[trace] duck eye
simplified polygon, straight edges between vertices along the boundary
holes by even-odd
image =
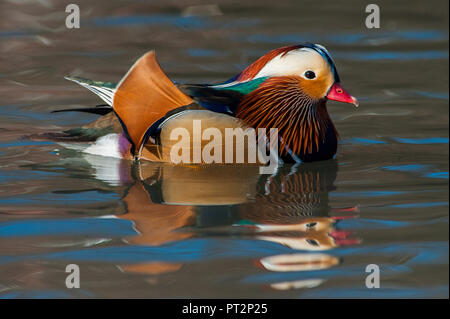
[[[306,227],[309,229],[310,229],[317,225],[317,222],[312,222],[307,224],[306,223]]]
[[[319,243],[315,240],[310,239],[306,239],[306,242],[312,246],[319,246]]]
[[[316,76],[314,72],[309,70],[305,72],[304,75],[307,79],[314,79]]]

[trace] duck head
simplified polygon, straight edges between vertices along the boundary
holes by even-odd
[[[318,44],[312,44],[308,43],[306,44],[282,47],[271,51],[260,58],[240,73],[224,86],[233,86],[233,84],[240,84],[251,81],[266,79],[277,77],[296,77],[299,86],[308,99],[314,100],[327,99],[345,103],[349,103],[354,104],[357,108],[358,104],[357,99],[349,94],[340,84],[340,79],[333,60],[325,47]]]
[[[341,85],[339,76],[334,63],[329,53],[323,46],[316,44],[301,44],[303,45],[288,46],[273,50],[260,58],[228,82],[220,85],[224,89],[239,90],[245,94],[238,106],[236,115],[252,127],[277,128],[281,139],[281,153],[285,153],[304,161],[322,160],[332,158],[336,152],[337,146],[337,132],[328,114],[326,107],[326,101],[331,100],[358,105],[357,99],[349,94]]]

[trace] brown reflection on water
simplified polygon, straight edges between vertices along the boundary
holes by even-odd
[[[343,209],[345,216],[329,216],[331,212],[340,211],[329,207],[328,192],[333,190],[338,166],[336,161],[330,161],[324,165],[283,166],[273,176],[259,175],[258,167],[246,166],[178,166],[143,163],[133,166],[130,176],[134,176],[135,180],[125,191],[122,198],[126,211],[116,217],[132,221],[138,234],[125,239],[128,244],[137,245],[159,246],[171,242],[202,236],[221,236],[214,231],[218,229],[227,233],[238,231],[243,236],[276,243],[293,249],[294,254],[268,256],[256,261],[255,265],[268,271],[305,271],[329,268],[338,264],[340,260],[330,254],[299,252],[329,250],[344,244],[358,244],[360,239],[350,238],[352,233],[336,230],[336,220],[340,218],[353,217],[354,209]],[[182,263],[156,262],[120,266],[123,271],[152,275],[178,271],[182,268]],[[289,289],[313,283],[284,283],[279,287],[275,284],[272,288]],[[216,218],[220,209],[227,211],[226,218]]]
[[[241,218],[252,222],[251,228],[255,229],[258,239],[273,241],[295,249],[308,250],[327,250],[338,246],[348,237],[349,233],[337,231],[334,227],[336,220],[339,216],[329,216],[331,211],[340,212],[339,208],[332,210],[329,206],[329,192],[335,189],[334,182],[336,178],[338,166],[336,161],[330,161],[324,163],[281,168],[280,172],[275,176],[271,176],[259,185],[260,189],[254,201],[245,204],[240,207],[240,214]],[[355,209],[344,209],[352,214],[346,216],[351,217]],[[346,243],[358,243],[356,241]]]
[[[176,230],[184,226],[190,225],[194,222],[195,216],[192,206],[185,206],[177,205],[164,207],[164,204],[153,203],[143,184],[136,181],[127,192],[123,200],[128,212],[124,215],[120,215],[120,218],[129,220],[133,222],[135,229],[139,232],[139,236],[135,236],[125,239],[129,244],[140,245],[161,245],[170,241],[181,240],[191,237],[193,234],[186,232],[176,232]],[[161,263],[157,262],[124,266],[122,270],[133,272],[152,274],[174,271],[178,270],[182,264]]]
[[[201,166],[183,166],[161,165],[153,163],[143,163],[135,168],[136,181],[126,192],[122,200],[126,208],[126,213],[117,217],[132,221],[139,235],[125,239],[129,244],[140,245],[161,245],[172,241],[183,240],[195,236],[195,233],[187,231],[179,231],[182,227],[195,226],[196,210],[194,205],[225,205],[245,202],[248,196],[255,191],[255,180],[257,176],[257,168],[222,166],[215,167]],[[128,265],[121,267],[124,271],[152,274],[164,273],[179,270],[182,265],[177,263],[153,262],[134,265]]]

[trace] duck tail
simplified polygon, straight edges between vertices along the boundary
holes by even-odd
[[[117,83],[90,80],[85,78],[79,77],[72,77],[66,76],[65,79],[72,81],[86,88],[101,98],[107,105],[112,106],[112,103],[115,92],[116,87]]]
[[[108,114],[113,111],[112,104],[113,97],[115,92],[116,83],[109,82],[95,81],[80,77],[72,77],[66,76],[65,79],[72,81],[86,88],[101,98],[107,104],[101,104],[94,107],[80,108],[75,108],[56,110],[52,111],[52,113],[67,112],[82,112],[95,114],[102,115],[102,116]]]
[[[108,114],[113,111],[113,110],[112,106],[106,104],[102,104],[94,107],[82,108],[73,108],[69,109],[55,110],[51,111],[51,113],[70,112],[82,112],[95,114],[100,115],[104,115]]]

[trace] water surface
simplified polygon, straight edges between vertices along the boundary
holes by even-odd
[[[81,29],[67,30],[63,3],[53,0],[35,2],[10,0],[0,3],[0,298],[101,298],[108,297],[185,298],[207,297],[298,298],[368,297],[385,298],[448,297],[448,105],[448,3],[444,1],[378,1],[382,17],[380,30],[365,29],[365,4],[358,1],[337,2],[297,1],[220,2],[206,7],[193,7],[192,1],[77,1],[81,9]],[[154,48],[164,69],[177,82],[220,82],[232,76],[267,51],[280,46],[306,41],[324,44],[335,59],[344,87],[360,99],[360,109],[330,101],[328,108],[342,139],[336,160],[280,168],[275,176],[260,175],[253,167],[182,168],[152,163],[137,164],[70,151],[52,142],[35,142],[21,139],[26,134],[77,127],[96,119],[93,115],[70,113],[49,114],[50,110],[94,105],[100,101],[86,90],[62,79],[67,74],[117,82],[140,55]],[[65,288],[65,266],[72,263],[81,266],[81,289]],[[365,267],[373,263],[381,268],[381,289],[367,289]]]

